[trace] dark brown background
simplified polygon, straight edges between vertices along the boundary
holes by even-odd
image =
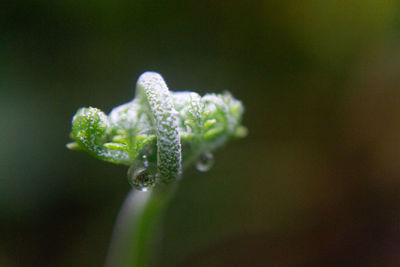
[[[216,165],[210,172],[203,174],[193,169],[187,170],[178,192],[167,213],[159,258],[163,266],[392,266],[400,264],[400,37],[399,1],[392,0],[320,1],[316,0],[260,1],[255,5],[248,1],[116,1],[37,1],[3,1],[0,7],[0,266],[102,266],[118,209],[129,189],[126,179],[126,168],[98,161],[83,153],[68,151],[64,146],[69,140],[70,121],[78,107],[92,105],[106,111],[133,98],[136,78],[143,72],[149,70],[160,72],[172,90],[194,90],[202,93],[229,90],[246,105],[244,123],[249,129],[249,137],[229,144],[215,153]]]

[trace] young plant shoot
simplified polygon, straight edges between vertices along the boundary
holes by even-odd
[[[122,207],[116,224],[106,262],[106,266],[156,266],[154,254],[155,240],[159,240],[159,222],[176,187],[177,182],[183,175],[184,169],[194,163],[199,171],[207,171],[212,167],[214,160],[212,151],[232,139],[244,137],[248,131],[241,123],[244,109],[242,103],[232,97],[230,93],[200,95],[194,92],[170,92],[160,74],[153,72],[146,72],[139,77],[136,88],[136,96],[132,101],[114,108],[108,115],[96,108],[90,107],[79,109],[73,118],[71,137],[74,141],[66,146],[75,150],[82,150],[99,159],[113,163],[128,166],[128,180],[133,188]]]
[[[247,130],[241,124],[241,120],[244,109],[242,103],[232,97],[229,93],[219,94],[207,94],[202,97],[194,92],[173,92],[169,91],[165,82],[159,73],[147,72],[140,76],[137,83],[136,96],[132,101],[114,108],[108,116],[99,109],[91,107],[79,109],[73,118],[71,136],[74,142],[67,144],[68,148],[84,150],[94,157],[113,163],[129,166],[128,177],[130,184],[135,188],[142,191],[147,191],[158,184],[174,182],[182,176],[182,171],[194,161],[199,171],[206,171],[213,165],[213,156],[211,152],[231,139],[245,137]]]

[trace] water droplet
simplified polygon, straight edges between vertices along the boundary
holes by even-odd
[[[202,154],[197,158],[196,166],[197,170],[201,172],[205,172],[210,170],[214,163],[214,159],[213,154],[209,152],[206,152]]]
[[[147,156],[146,155],[142,155],[141,159],[142,159],[143,165],[146,169],[147,167],[148,169],[149,163],[147,159]]]
[[[143,161],[145,162],[140,162],[139,164],[135,164],[129,168],[128,173],[128,181],[132,187],[133,187],[138,190],[145,192],[152,188],[155,185],[157,176],[157,168],[151,164],[147,161]]]

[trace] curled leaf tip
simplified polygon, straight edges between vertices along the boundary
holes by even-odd
[[[136,85],[136,96],[132,101],[114,108],[109,115],[96,108],[91,107],[79,109],[73,118],[71,137],[74,142],[67,144],[68,149],[83,150],[97,158],[113,163],[126,165],[131,167],[129,173],[133,175],[131,183],[141,190],[147,189],[158,183],[168,183],[178,179],[182,173],[182,169],[188,166],[193,162],[210,158],[210,152],[233,138],[241,138],[247,136],[247,130],[241,123],[244,110],[242,103],[229,93],[217,94],[207,94],[202,97],[194,92],[171,92],[160,74],[153,72],[145,72],[139,78]],[[204,166],[204,164],[197,164],[197,166]]]

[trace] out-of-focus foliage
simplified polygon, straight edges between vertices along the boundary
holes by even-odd
[[[172,91],[221,92],[228,90],[247,107],[243,122],[250,130],[249,136],[217,152],[218,165],[204,175],[189,168],[167,213],[159,256],[164,266],[311,265],[394,266],[399,264],[400,170],[400,130],[399,101],[400,75],[399,2],[394,0],[264,1],[260,2],[178,1],[18,1],[4,0],[0,5],[0,110],[3,115],[0,121],[0,266],[99,266],[103,264],[115,217],[128,189],[124,168],[99,162],[82,153],[72,153],[65,149],[72,114],[81,106],[95,106],[109,111],[132,95],[137,77],[147,69],[162,73]]]

